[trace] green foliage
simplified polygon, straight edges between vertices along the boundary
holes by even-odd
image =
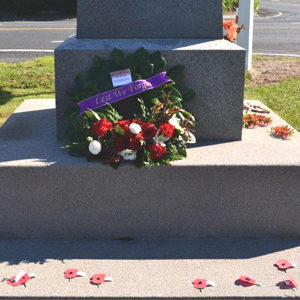
[[[133,54],[126,56],[121,50],[115,49],[112,52],[109,60],[105,60],[100,57],[95,57],[93,66],[89,71],[78,74],[76,78],[74,87],[67,91],[67,95],[73,100],[74,104],[101,93],[114,89],[110,74],[113,71],[121,70],[126,68],[130,68],[133,81],[141,79],[147,79],[164,71],[166,67],[166,61],[162,56],[159,50],[151,54],[143,48],[140,48]],[[182,102],[187,102],[195,98],[195,94],[194,91],[183,85],[185,69],[182,65],[172,67],[167,73],[167,76],[175,82],[173,82],[163,85],[153,90],[146,91],[142,95],[144,101],[144,105],[148,107],[155,105],[164,98],[166,94],[171,92],[170,100],[175,104],[179,104],[182,108]],[[100,114],[104,112],[104,107],[97,110]]]
[[[239,0],[223,0],[223,9],[225,12],[234,11],[235,11],[238,6]],[[260,1],[261,0],[254,0],[255,11],[259,9]]]

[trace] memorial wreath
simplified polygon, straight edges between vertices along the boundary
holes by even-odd
[[[194,135],[195,117],[185,109],[185,103],[195,98],[195,92],[182,84],[185,71],[184,65],[177,65],[165,72],[166,62],[159,51],[149,54],[144,48],[140,48],[133,54],[127,56],[121,51],[116,49],[111,53],[109,61],[96,56],[92,68],[87,72],[78,74],[75,80],[75,86],[66,93],[76,105],[65,110],[65,116],[69,118],[70,124],[65,133],[65,139],[69,141],[68,145],[63,148],[69,148],[69,153],[74,156],[87,156],[89,160],[101,160],[115,168],[125,161],[133,162],[136,167],[166,164],[187,157],[186,144],[197,142]],[[133,115],[132,118],[123,120],[123,118],[112,104],[125,99],[132,99],[129,101],[138,101],[140,111]]]

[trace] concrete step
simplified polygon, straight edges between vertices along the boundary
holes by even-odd
[[[188,159],[174,163],[170,166],[137,169],[127,163],[117,171],[98,162],[89,163],[85,158],[70,157],[67,152],[58,148],[65,143],[55,141],[55,100],[28,100],[21,105],[0,130],[0,210],[3,217],[0,220],[0,237],[5,238],[189,238],[216,237],[300,237],[300,149],[300,134],[296,133],[295,138],[287,141],[278,140],[270,135],[270,128],[262,128],[243,130],[243,141],[228,143],[201,142],[188,150]],[[273,113],[274,124],[282,124],[285,122]]]
[[[287,274],[278,270],[273,265],[277,259],[284,258],[296,263],[300,263],[300,239],[200,239],[175,240],[136,240],[130,241],[106,240],[0,240],[0,276],[5,277],[14,275],[22,270],[28,272],[35,273],[37,277],[29,281],[27,288],[10,286],[5,282],[0,282],[0,298],[5,299],[75,299],[79,298],[92,299],[196,299],[200,297],[212,299],[295,299],[300,299],[300,289],[293,291],[285,288],[283,281],[287,279]],[[192,281],[200,277],[216,281],[216,287],[205,289],[202,294],[192,286]],[[113,278],[113,282],[105,283],[99,288],[90,284],[89,279],[92,275],[99,272],[104,273]],[[63,272],[69,268],[76,268],[87,273],[87,278],[77,278],[69,282],[63,277]],[[234,282],[242,275],[253,276],[261,286],[243,287]],[[288,271],[295,280],[300,281],[298,268]]]

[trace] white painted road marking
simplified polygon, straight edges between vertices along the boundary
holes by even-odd
[[[0,52],[37,52],[52,53],[55,51],[53,50],[49,50],[33,49],[0,49]]]
[[[63,41],[51,41],[51,43],[61,43],[65,41]]]

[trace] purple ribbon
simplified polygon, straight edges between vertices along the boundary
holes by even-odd
[[[138,80],[126,85],[116,89],[106,92],[97,95],[82,101],[78,103],[79,108],[80,106],[81,111],[80,116],[89,109],[93,110],[104,106],[109,103],[113,103],[133,96],[144,92],[150,90],[154,89],[164,84],[173,81],[166,77],[166,72],[163,72],[148,79]]]

